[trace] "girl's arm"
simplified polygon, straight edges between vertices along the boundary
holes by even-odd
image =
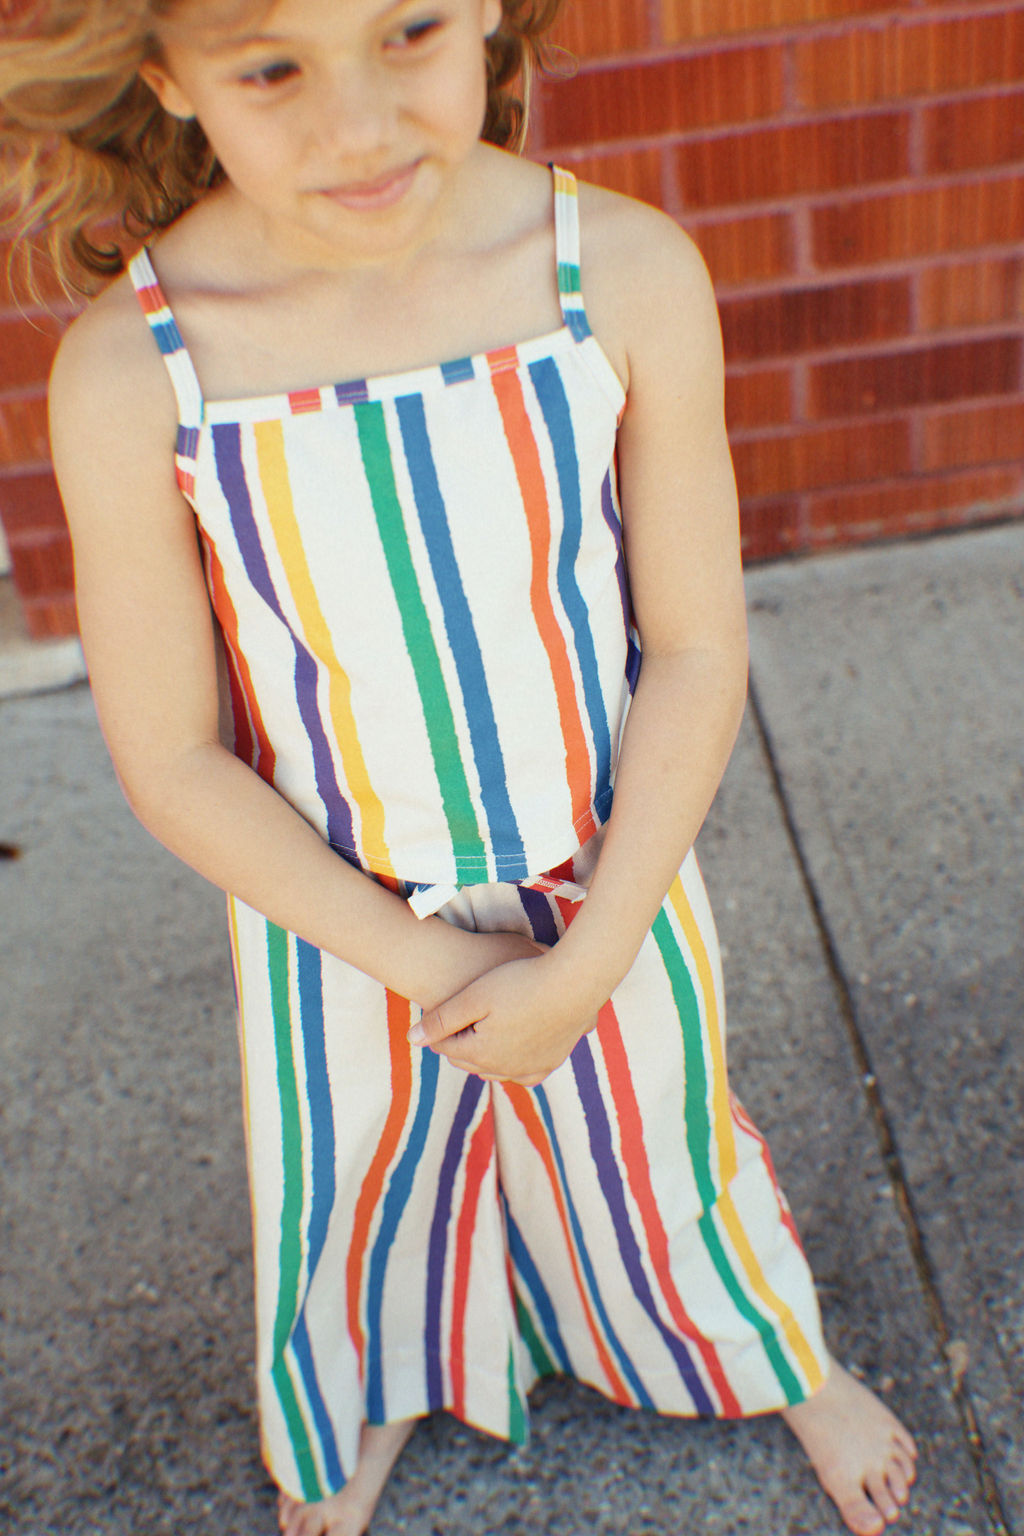
[[[534,1083],[563,1059],[631,965],[714,797],[737,733],[745,699],[747,650],[736,494],[724,423],[724,368],[716,307],[706,270],[690,240],[664,215],[586,190],[597,203],[598,218],[588,226],[584,201],[584,272],[591,322],[613,360],[629,372],[629,401],[619,434],[620,489],[630,585],[643,654],[640,676],[624,733],[609,824],[589,893],[564,937],[545,956],[501,967],[424,1018],[422,1038],[468,1069]],[[472,1022],[473,1033],[446,1039]]]
[[[97,711],[124,792],[137,816],[161,842],[213,882],[233,892],[275,922],[353,964],[401,994],[429,1007],[503,959],[536,951],[521,937],[465,933],[435,917],[420,922],[403,900],[346,863],[287,802],[220,743],[214,628],[191,513],[173,479],[176,406],[165,370],[129,287],[119,282],[74,324],[62,343],[51,381],[51,428],[54,459],[73,537],[80,624]]]

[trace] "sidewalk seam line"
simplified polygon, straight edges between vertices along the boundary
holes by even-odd
[[[752,669],[748,689],[753,720],[767,760],[773,789],[814,920],[872,1120],[880,1152],[894,1194],[929,1317],[945,1360],[953,1337],[927,1248],[868,1047],[858,1025],[852,990],[805,853],[785,785]],[[986,1455],[984,1440],[968,1387],[954,1385],[950,1394],[959,1416],[975,1470],[982,1500],[997,1536],[1012,1536],[1000,1492]]]

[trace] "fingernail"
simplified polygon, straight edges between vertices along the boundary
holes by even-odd
[[[425,1031],[422,1022],[417,1022],[409,1031],[407,1037],[408,1042],[415,1045],[423,1044],[425,1037]]]

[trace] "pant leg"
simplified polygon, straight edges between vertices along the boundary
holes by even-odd
[[[273,1478],[295,1498],[315,1500],[339,1489],[355,1467],[361,1424],[418,1416],[442,1408],[505,1439],[523,1439],[525,1390],[498,1188],[492,1098],[489,1086],[406,1042],[411,1005],[358,971],[284,931],[238,900],[229,902],[239,1004],[241,1054],[255,1259],[257,1376],[263,1456]]]
[[[694,856],[689,855],[635,964],[571,1059],[535,1091],[504,1084],[495,1094],[498,1157],[522,1332],[536,1371],[568,1370],[617,1401],[679,1414],[747,1415],[796,1403],[822,1385],[825,1357],[813,1282],[763,1140],[728,1089],[720,963],[712,917]],[[575,906],[557,897],[520,892],[538,937],[550,937],[572,919]],[[595,851],[587,848],[580,863],[592,863]]]

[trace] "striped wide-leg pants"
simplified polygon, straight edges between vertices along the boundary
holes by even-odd
[[[229,902],[240,1009],[243,1081],[255,1246],[258,1387],[264,1457],[273,1478],[294,1497],[312,1501],[340,1488],[355,1466],[360,1427],[447,1409],[470,1424],[517,1442],[527,1433],[526,1392],[540,1374],[567,1372],[621,1403],[682,1415],[745,1416],[798,1402],[822,1385],[825,1355],[812,1280],[764,1142],[727,1087],[720,963],[713,922],[695,858],[688,856],[632,969],[569,1060],[536,1089],[485,1082],[406,1042],[412,1006],[350,966],[287,933],[235,899]],[[517,930],[551,943],[571,920],[593,861],[590,846],[556,879],[465,887],[442,909],[446,920],[482,930]]]

